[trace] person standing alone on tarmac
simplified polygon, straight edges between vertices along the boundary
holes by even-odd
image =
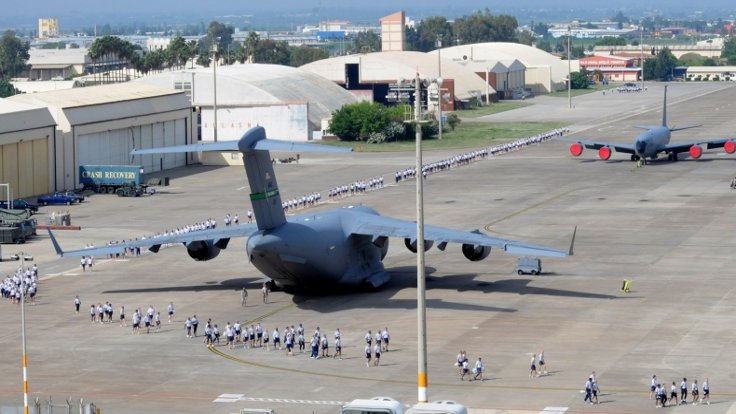
[[[79,309],[80,309],[81,302],[78,295],[77,295],[74,300],[75,310],[76,308],[76,313],[79,313]]]
[[[241,306],[244,307],[246,306],[246,303],[248,295],[247,291],[245,287],[243,287],[243,289],[241,292]]]

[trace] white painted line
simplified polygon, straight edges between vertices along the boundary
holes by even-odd
[[[540,414],[564,414],[568,409],[568,407],[545,407],[541,412],[540,410]]]
[[[318,400],[304,400],[273,398],[243,397],[245,396],[242,394],[222,394],[212,402],[232,403],[240,401],[255,402],[268,402],[272,403],[295,404],[325,405],[343,405],[347,403],[340,401],[332,401],[326,400],[322,401]]]

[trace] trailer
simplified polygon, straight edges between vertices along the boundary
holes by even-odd
[[[79,170],[80,184],[86,189],[99,193],[113,194],[118,189],[125,186],[129,187],[142,186],[142,181],[143,167],[139,165],[80,165]]]

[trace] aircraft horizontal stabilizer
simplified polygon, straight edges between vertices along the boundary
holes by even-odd
[[[247,131],[239,140],[235,140],[165,147],[152,148],[148,149],[132,149],[131,155],[161,154],[170,153],[205,152],[239,151],[244,152],[249,150],[299,152],[334,153],[344,153],[351,152],[352,148],[347,148],[325,145],[320,145],[300,142],[281,140],[275,140],[266,138],[264,127],[253,127]]]
[[[671,132],[683,130],[700,127],[702,126],[702,124],[698,124],[696,125],[689,125],[681,127],[674,127],[670,128],[670,130]]]

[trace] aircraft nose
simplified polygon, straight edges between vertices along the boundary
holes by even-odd
[[[645,153],[646,149],[646,142],[644,141],[637,141],[636,146],[636,150],[639,155],[643,155]]]

